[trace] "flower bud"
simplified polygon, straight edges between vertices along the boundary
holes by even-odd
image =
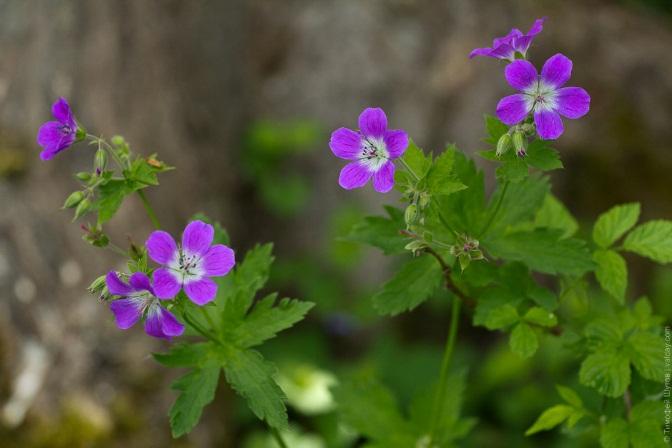
[[[516,151],[516,154],[520,157],[526,156],[526,151],[527,143],[524,134],[520,131],[514,132],[512,137],[513,145]]]
[[[508,133],[504,133],[499,139],[497,143],[496,152],[496,156],[499,157],[503,156],[512,146],[512,136]]]
[[[103,149],[99,148],[95,154],[94,165],[96,172],[100,171],[104,171],[107,166],[108,158],[107,152]]]
[[[77,206],[85,197],[83,192],[79,191],[74,191],[76,192],[71,193],[65,201],[63,207],[64,209],[69,208],[73,208]]]
[[[76,207],[74,219],[72,220],[75,220],[79,218],[88,212],[91,207],[91,203],[87,198],[83,198]]]
[[[91,173],[87,172],[79,172],[74,176],[79,180],[84,182],[88,182],[92,177]]]
[[[425,209],[429,204],[431,199],[431,195],[429,193],[423,192],[422,192],[419,197],[418,204],[421,209]]]
[[[411,204],[406,208],[405,213],[405,221],[407,225],[414,223],[417,217],[417,207],[415,204]]]

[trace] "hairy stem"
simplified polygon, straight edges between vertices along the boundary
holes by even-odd
[[[420,180],[419,176],[415,173],[412,169],[403,158],[401,158],[401,157],[397,159],[411,175],[414,179],[416,181]]]
[[[156,229],[160,229],[161,226],[157,217],[146,196],[142,190],[137,190],[136,192],[140,198],[148,216],[153,225]]]
[[[629,422],[630,418],[632,407],[632,401],[631,394],[629,389],[630,388],[626,389],[623,397],[625,405],[626,411],[626,417]]]
[[[507,180],[504,184],[501,195],[500,195],[493,211],[488,218],[488,220],[478,236],[478,238],[482,237],[489,229],[498,213],[501,207],[504,198],[506,194],[508,189],[509,183]]]
[[[270,431],[278,445],[282,448],[288,448],[288,446],[277,429],[269,426],[270,430]]]

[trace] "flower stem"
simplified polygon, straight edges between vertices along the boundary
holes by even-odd
[[[203,307],[199,308],[209,325],[211,330],[215,332],[216,334],[216,327],[209,312]]]
[[[504,184],[501,195],[499,197],[494,210],[490,215],[483,229],[477,238],[481,238],[489,229],[498,213],[500,209],[508,189],[509,183],[507,180]]]
[[[417,175],[403,158],[404,157],[401,157],[397,159],[404,167],[415,180],[416,181],[420,180],[419,176]]]
[[[136,192],[140,198],[142,202],[148,216],[153,225],[156,229],[160,229],[161,226],[157,217],[146,196],[142,190],[137,190]]]
[[[288,446],[277,429],[269,426],[270,430],[270,431],[274,438],[276,442],[280,447],[281,448],[288,448]]]
[[[439,388],[436,397],[430,430],[430,438],[433,442],[435,433],[440,422],[441,413],[444,405],[444,397],[446,392],[449,368],[456,340],[459,323],[459,319],[461,299],[458,295],[454,295],[451,310],[451,321],[448,338],[446,343],[441,368],[439,383]]]

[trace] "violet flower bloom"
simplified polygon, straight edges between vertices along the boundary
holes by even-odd
[[[110,302],[110,308],[114,315],[118,327],[124,330],[130,328],[144,316],[145,320],[145,332],[151,336],[169,340],[175,336],[180,336],[183,332],[185,327],[177,320],[173,314],[161,306],[159,299],[156,297],[148,276],[141,272],[137,272],[131,275],[128,284],[123,282],[115,272],[111,271],[106,275],[106,284],[110,293],[123,298]]]
[[[476,56],[484,56],[498,59],[514,61],[518,52],[524,58],[535,36],[542,31],[545,18],[541,18],[536,20],[530,29],[527,34],[523,34],[519,29],[515,28],[510,31],[506,36],[495,38],[491,48],[476,48],[470,53],[469,58],[473,58]]]
[[[40,127],[37,137],[37,143],[44,148],[40,155],[41,160],[50,160],[58,153],[68,148],[77,140],[83,138],[82,133],[76,122],[73,114],[69,105],[65,99],[61,97],[52,105],[52,115],[57,120],[46,122]]]
[[[210,277],[222,276],[227,274],[235,264],[234,250],[222,244],[211,245],[214,235],[214,227],[201,221],[197,220],[189,223],[183,233],[181,246],[177,245],[171,235],[163,231],[153,231],[146,243],[149,257],[163,266],[153,272],[153,283],[157,298],[168,299],[175,297],[182,288],[191,301],[198,305],[203,305],[213,300],[217,292],[217,285]]]
[[[548,140],[556,139],[563,133],[564,128],[561,116],[572,119],[577,119],[583,116],[589,111],[590,103],[590,96],[583,88],[575,87],[561,87],[570,79],[572,68],[572,61],[562,54],[558,53],[546,61],[539,76],[536,69],[530,62],[523,60],[517,60],[507,66],[505,70],[505,75],[509,85],[522,92],[502,98],[497,107],[497,115],[501,121],[510,126],[514,125],[522,121],[532,112],[537,131],[541,139]]]
[[[340,128],[332,133],[329,145],[331,150],[337,157],[352,161],[341,170],[339,178],[339,185],[346,190],[363,187],[373,176],[373,188],[380,193],[388,193],[394,187],[394,178],[395,166],[392,160],[399,158],[405,151],[409,142],[407,133],[403,130],[387,130],[387,118],[383,110],[379,108],[367,108],[359,115],[359,132],[346,128]]]

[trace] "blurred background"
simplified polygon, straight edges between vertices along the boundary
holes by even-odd
[[[225,225],[239,254],[259,242],[275,242],[277,259],[269,288],[318,303],[308,320],[272,343],[265,352],[281,369],[297,436],[290,446],[309,448],[353,446],[347,430],[338,426],[326,387],[351,366],[367,364],[406,404],[418,385],[435,379],[448,324],[445,300],[440,296],[413,312],[393,319],[376,317],[368,298],[394,267],[378,253],[338,239],[365,214],[381,213],[383,204],[396,204],[394,193],[382,197],[370,188],[347,193],[336,185],[341,162],[328,151],[329,131],[340,126],[356,127],[357,114],[368,105],[384,107],[392,127],[406,129],[420,147],[437,151],[450,141],[469,154],[483,148],[483,113],[493,113],[499,98],[509,92],[498,61],[466,58],[470,51],[517,27],[526,31],[536,17],[549,17],[530,54],[537,66],[558,51],[575,61],[571,84],[585,87],[592,96],[591,112],[583,120],[568,122],[566,134],[556,143],[567,169],[553,173],[554,191],[585,224],[616,203],[641,200],[644,218],[672,218],[672,51],[672,0],[516,0],[495,2],[486,0],[271,0],[205,1],[0,0],[0,447],[272,447],[262,427],[224,384],[191,436],[171,441],[166,414],[174,396],[168,385],[178,374],[158,366],[148,354],[166,347],[137,329],[117,331],[109,311],[85,290],[92,279],[123,262],[118,256],[86,245],[70,213],[58,209],[76,185],[71,173],[89,168],[93,155],[82,144],[47,163],[39,161],[35,134],[57,96],[67,96],[80,122],[91,132],[108,137],[122,133],[137,152],[158,155],[178,170],[162,175],[162,186],[147,191],[166,229],[177,234],[191,215],[200,210]],[[544,408],[558,401],[552,384],[577,384],[577,364],[549,340],[532,360],[522,361],[508,351],[505,337],[469,326],[465,314],[458,357],[470,366],[464,414],[477,417],[480,423],[463,445],[471,447],[560,447],[583,446],[554,432],[527,439],[522,434]],[[630,297],[647,293],[659,314],[672,317],[672,271],[633,257],[630,261]],[[144,241],[151,229],[139,202],[130,199],[107,228],[116,241]]]

